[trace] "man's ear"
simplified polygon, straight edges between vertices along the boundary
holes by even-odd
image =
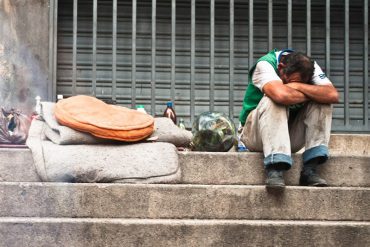
[[[286,65],[280,62],[278,65],[278,69],[279,71],[285,68],[286,66]]]
[[[279,63],[278,66],[278,70],[280,75],[281,75],[284,68],[286,68],[286,65],[282,63]]]

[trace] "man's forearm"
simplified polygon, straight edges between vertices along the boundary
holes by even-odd
[[[284,84],[279,81],[273,81],[271,82],[266,84],[263,89],[263,92],[270,98],[275,102],[280,104],[287,105],[291,105],[305,102],[309,100],[309,98],[303,93],[291,87],[288,87],[287,84]]]
[[[293,88],[288,88],[286,91],[286,93],[281,99],[279,103],[285,105],[292,105],[306,102],[306,101],[310,100],[306,95],[298,90],[292,89]]]
[[[339,96],[337,91],[333,86],[329,85],[312,85],[301,83],[288,83],[287,86],[298,91],[302,93],[306,96],[311,100],[320,103],[324,103],[328,104],[337,103],[339,99]]]

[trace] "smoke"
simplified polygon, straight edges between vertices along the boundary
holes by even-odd
[[[0,107],[11,108],[11,107],[19,109],[23,112],[28,114],[32,113],[35,102],[34,98],[37,94],[45,97],[45,89],[39,87],[46,87],[47,76],[46,73],[41,70],[40,62],[34,54],[32,54],[30,47],[26,43],[21,41],[18,34],[20,32],[19,27],[22,16],[17,11],[16,1],[8,0],[0,0],[0,85]]]

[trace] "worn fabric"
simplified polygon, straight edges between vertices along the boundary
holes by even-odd
[[[182,129],[175,125],[173,121],[169,118],[165,117],[159,117],[154,119],[154,131],[150,138],[147,140],[153,140],[159,142],[168,142],[173,144],[178,147],[187,147],[189,146],[192,139],[192,132],[187,130]]]
[[[44,133],[49,140],[56,144],[63,145],[90,144],[97,144],[111,142],[111,140],[104,139],[96,137],[90,134],[73,129],[58,123],[54,115],[54,111],[55,103],[49,102],[41,102],[41,107],[42,117],[46,124]],[[191,141],[192,137],[191,131],[184,130],[175,125],[171,119],[162,117],[154,118],[154,131],[150,137],[142,141],[161,142],[166,142],[171,143],[178,147],[188,147]]]
[[[82,132],[59,124],[56,119],[54,115],[54,111],[55,103],[51,102],[41,102],[41,114],[42,118],[45,122],[45,128],[44,133],[49,140],[56,144],[62,145],[85,144],[97,144],[107,142],[106,139],[99,138],[92,135],[88,133]]]
[[[78,145],[59,145],[52,142],[46,138],[45,134],[46,122],[38,120],[33,120],[31,126],[26,145],[31,149],[35,167],[42,181],[51,182],[98,182],[121,183],[169,183],[176,182],[180,179],[181,173],[179,166],[176,147],[172,144],[168,143],[146,143],[128,144],[118,143],[88,145],[84,144]]]
[[[266,169],[272,164],[281,163],[285,163],[292,166],[291,152],[296,152],[305,147],[305,151],[303,154],[303,160],[304,164],[315,158],[320,157],[321,162],[325,162],[328,157],[328,145],[330,136],[332,116],[332,107],[328,104],[321,104],[310,101],[295,115],[291,114],[288,107],[275,103],[269,97],[264,96],[258,105],[256,109],[251,112],[248,117],[242,132],[241,139],[248,149],[252,151],[263,152],[265,157],[264,162]]]

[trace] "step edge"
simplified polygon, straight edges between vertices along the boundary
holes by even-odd
[[[185,184],[178,183],[168,184],[149,184],[109,183],[74,183],[52,182],[0,182],[0,186],[19,186],[24,188],[29,187],[92,187],[96,187],[100,188],[105,189],[109,187],[119,187],[150,188],[177,188],[181,189],[192,188],[210,188],[219,189],[223,188],[230,189],[261,189],[267,187],[264,185],[256,185],[234,184],[195,184],[191,183]],[[284,188],[287,190],[335,190],[364,191],[370,191],[370,187],[354,187],[346,186],[344,187],[338,186],[320,187],[302,186],[289,185]]]
[[[319,220],[261,220],[229,219],[161,219],[117,218],[73,218],[63,217],[59,218],[51,217],[0,217],[0,224],[5,223],[15,223],[15,224],[32,222],[37,223],[104,223],[117,224],[121,223],[130,224],[144,224],[146,225],[153,224],[188,225],[197,225],[202,224],[206,225],[219,224],[223,225],[226,224],[238,224],[261,225],[319,225],[332,226],[341,225],[339,226],[347,225],[370,226],[370,221],[344,221],[332,220],[334,221],[326,220],[327,221]]]

